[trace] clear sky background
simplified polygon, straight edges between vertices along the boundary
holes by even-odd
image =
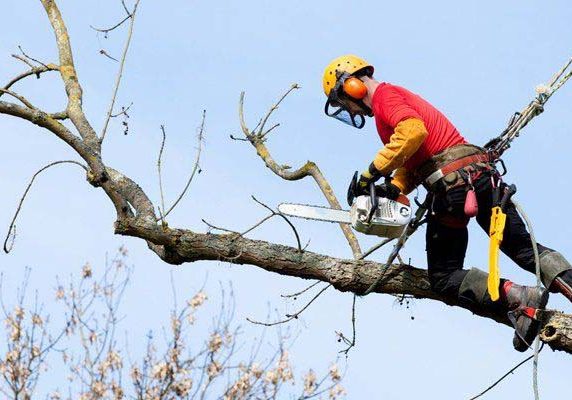
[[[155,164],[160,142],[160,124],[165,124],[168,134],[164,168],[167,203],[171,202],[182,187],[193,164],[196,131],[203,109],[207,110],[206,145],[201,166],[204,172],[194,181],[189,194],[169,219],[171,225],[205,232],[201,218],[225,227],[243,229],[266,214],[249,199],[252,194],[272,206],[284,201],[325,204],[312,181],[284,182],[265,168],[249,144],[229,140],[229,134],[240,134],[236,105],[241,90],[246,90],[246,113],[250,125],[295,81],[302,86],[280,109],[275,120],[283,123],[267,143],[276,160],[296,167],[309,159],[318,164],[342,200],[352,171],[366,167],[381,144],[371,120],[361,132],[323,116],[322,69],[331,58],[349,52],[363,56],[376,66],[376,78],[405,86],[439,107],[472,143],[482,144],[502,130],[512,112],[519,110],[534,96],[534,86],[547,80],[571,54],[572,10],[569,1],[408,1],[220,1],[142,0],[118,104],[133,103],[128,136],[123,135],[120,121],[113,121],[104,146],[104,161],[136,180],[157,203],[159,196]],[[91,188],[78,168],[66,166],[47,172],[34,187],[20,217],[17,242],[12,254],[0,256],[8,299],[27,266],[33,267],[32,287],[39,287],[47,304],[52,301],[56,275],[77,274],[86,260],[101,269],[104,253],[125,244],[137,269],[123,307],[133,352],[142,346],[146,330],[165,324],[171,304],[170,272],[181,296],[190,295],[208,279],[207,290],[216,302],[219,282],[232,282],[237,300],[236,320],[243,325],[247,336],[260,334],[260,329],[245,322],[247,316],[264,319],[269,306],[284,314],[305,303],[287,303],[279,296],[304,287],[307,282],[225,262],[201,262],[172,267],[160,261],[142,241],[113,235],[114,210],[102,191]],[[479,392],[525,356],[511,349],[512,330],[459,309],[424,300],[415,301],[409,310],[396,305],[390,296],[372,295],[357,301],[357,346],[349,355],[345,383],[351,399],[467,398]],[[533,220],[537,238],[571,258],[569,212],[570,117],[572,89],[569,85],[553,96],[543,116],[534,121],[505,157],[510,170],[507,180],[518,184],[517,197]],[[114,31],[107,40],[88,27],[111,25],[123,16],[119,0],[81,1],[60,0],[60,6],[70,32],[79,76],[84,88],[86,114],[99,130],[102,126],[118,65],[97,53],[102,48],[119,57],[126,30]],[[1,115],[0,180],[2,188],[0,224],[5,230],[29,177],[46,162],[77,157],[57,138],[27,123]],[[330,290],[290,328],[299,333],[291,354],[299,374],[309,366],[326,367],[341,348],[333,331],[351,332],[351,295]],[[10,57],[19,44],[31,55],[46,62],[58,62],[51,28],[39,1],[4,1],[0,57],[0,75],[4,81],[25,67]],[[544,399],[561,398],[569,389],[571,357],[545,350],[540,358],[540,389]],[[296,221],[304,241],[311,239],[310,250],[342,257],[352,256],[338,227],[324,223]],[[19,91],[52,112],[65,105],[60,79],[56,74],[18,86]],[[527,364],[486,398],[532,398],[532,364]],[[487,268],[487,238],[473,223],[466,265]],[[276,220],[256,231],[252,237],[293,245],[288,227]],[[418,232],[403,253],[415,266],[425,267],[424,232]],[[534,278],[503,258],[502,273],[520,283],[534,284]],[[555,294],[548,306],[572,312],[572,306]],[[376,239],[360,237],[364,249]],[[384,252],[373,258],[384,260]]]

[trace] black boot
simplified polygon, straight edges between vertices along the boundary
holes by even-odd
[[[550,287],[550,292],[558,292],[564,295],[568,300],[572,302],[572,270],[567,270],[556,277],[553,281]]]
[[[523,352],[528,349],[538,333],[538,322],[533,319],[534,313],[537,309],[544,309],[548,301],[549,294],[548,290],[541,288],[524,286],[513,284],[506,294],[506,304],[510,311],[514,316],[516,320],[515,327],[515,334],[513,340],[513,346],[518,351]]]

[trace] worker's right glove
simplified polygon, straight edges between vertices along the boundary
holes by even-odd
[[[391,183],[391,177],[386,177],[385,182],[379,185],[376,185],[376,193],[377,195],[391,200],[395,200],[399,197],[400,191],[399,187]]]

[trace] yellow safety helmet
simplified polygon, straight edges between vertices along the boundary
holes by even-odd
[[[323,89],[326,96],[329,96],[331,91],[336,84],[337,78],[337,73],[345,73],[352,75],[362,70],[367,69],[364,74],[371,77],[374,71],[374,67],[365,60],[357,56],[349,54],[338,57],[331,61],[325,69],[323,76]]]

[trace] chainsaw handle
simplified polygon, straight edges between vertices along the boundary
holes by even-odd
[[[371,208],[368,216],[366,220],[366,223],[370,223],[373,216],[379,205],[379,199],[376,193],[376,189],[375,182],[371,181],[369,185],[369,192],[370,196]]]

